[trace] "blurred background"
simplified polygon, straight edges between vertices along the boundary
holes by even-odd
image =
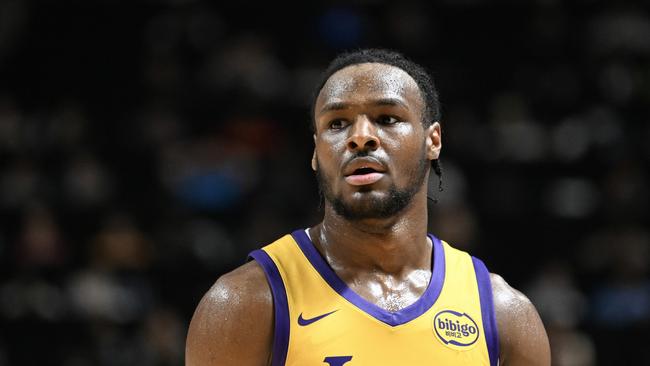
[[[247,253],[295,229],[315,224],[321,216],[319,195],[311,169],[310,94],[319,74],[339,51],[362,47],[392,47],[430,69],[438,85],[442,102],[444,189],[430,216],[430,230],[445,240],[482,258],[490,268],[532,299],[544,320],[552,345],[554,365],[650,365],[650,225],[648,188],[650,157],[650,4],[642,1],[564,0],[507,1],[451,0],[433,2],[361,0],[349,4],[307,2],[290,7],[244,1],[221,3],[200,0],[86,1],[0,0],[0,365],[182,365],[187,326],[195,306],[217,277],[243,263]]]

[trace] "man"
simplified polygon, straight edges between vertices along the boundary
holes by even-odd
[[[347,365],[550,365],[550,353],[546,333],[536,310],[526,297],[509,286],[501,277],[489,273],[481,261],[453,248],[427,232],[427,184],[432,165],[437,174],[441,173],[437,162],[441,149],[441,132],[437,92],[430,78],[422,68],[394,52],[382,50],[363,50],[337,57],[326,71],[313,103],[315,148],[311,162],[325,200],[324,221],[310,228],[298,230],[251,254],[253,260],[220,278],[199,303],[190,326],[186,348],[186,364],[190,366],[225,365]]]

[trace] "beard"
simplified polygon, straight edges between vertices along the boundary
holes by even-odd
[[[407,186],[400,189],[393,182],[388,189],[387,195],[380,197],[372,194],[372,189],[362,188],[361,193],[367,195],[361,202],[346,203],[341,194],[335,195],[330,184],[331,179],[323,175],[319,162],[316,160],[317,165],[316,176],[320,193],[331,205],[335,213],[350,221],[357,221],[367,219],[386,219],[394,216],[406,208],[411,202],[413,198],[421,187],[428,171],[427,167],[429,163],[428,159],[422,158],[415,167],[407,172],[409,177]],[[367,153],[361,153],[354,157],[359,157],[367,155]]]

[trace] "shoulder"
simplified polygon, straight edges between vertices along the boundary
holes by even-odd
[[[547,335],[542,322],[534,306],[526,296],[509,285],[501,276],[491,273],[490,277],[492,286],[494,306],[500,342],[500,365],[506,366],[527,365],[550,365],[550,350]]]
[[[186,344],[186,365],[191,366],[214,365],[265,365],[270,356],[273,333],[273,303],[272,294],[263,270],[255,261],[251,261],[218,279],[202,298],[197,307],[190,323]]]

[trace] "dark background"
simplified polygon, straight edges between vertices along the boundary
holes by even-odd
[[[346,4],[306,3],[289,8],[273,3],[166,0],[140,2],[0,0],[0,365],[182,365],[187,326],[197,302],[218,276],[244,262],[247,253],[292,230],[314,224],[320,220],[318,192],[311,169],[310,94],[320,72],[339,51],[361,47],[386,47],[398,50],[430,69],[440,90],[442,104],[444,191],[430,216],[431,232],[483,259],[490,268],[532,299],[544,320],[552,344],[554,365],[650,365],[650,251],[648,177],[650,158],[650,5],[641,1],[556,0],[518,1],[452,0],[430,3],[364,0]]]

